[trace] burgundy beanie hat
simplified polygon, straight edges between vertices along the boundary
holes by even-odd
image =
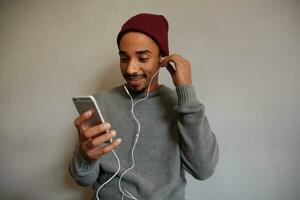
[[[162,15],[151,14],[147,13],[142,13],[134,16],[124,23],[117,37],[117,42],[118,46],[123,35],[128,32],[140,32],[152,38],[156,43],[158,45],[163,56],[168,56],[169,54],[168,41],[168,22],[166,18]]]

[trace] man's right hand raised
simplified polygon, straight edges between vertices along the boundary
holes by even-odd
[[[121,143],[121,139],[119,138],[111,143],[108,141],[117,135],[116,130],[111,130],[111,125],[107,122],[96,125],[88,128],[85,122],[92,116],[92,112],[90,111],[86,111],[74,120],[74,123],[78,131],[80,147],[80,151],[83,157],[88,161],[94,161],[101,157],[101,156],[110,152],[115,148]]]

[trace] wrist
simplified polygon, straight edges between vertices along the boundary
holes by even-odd
[[[91,162],[90,163],[94,161],[95,160],[90,159],[86,154],[82,146],[83,145],[82,142],[79,146],[79,154],[81,155],[82,159],[83,159],[87,162]]]
[[[182,85],[176,86],[176,90],[178,97],[178,105],[190,105],[199,104],[198,100],[196,96],[196,93],[192,84],[186,84]]]

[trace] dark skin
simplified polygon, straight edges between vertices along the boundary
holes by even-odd
[[[191,63],[177,54],[161,57],[159,48],[155,42],[151,38],[144,34],[137,32],[128,32],[122,36],[119,46],[120,65],[121,71],[127,83],[127,86],[132,93],[146,93],[151,79],[160,67],[166,67],[172,78],[174,85],[176,86],[192,84],[191,71]],[[99,124],[92,127],[87,127],[85,123],[91,116],[91,112],[87,111],[75,119],[74,123],[78,131],[80,147],[80,151],[84,158],[89,161],[94,161],[100,158],[101,156],[110,152],[122,143],[120,137],[111,143],[105,143],[117,135],[116,131],[112,130],[111,126],[108,122]],[[159,86],[157,75],[153,80],[150,89],[151,92],[157,90]]]

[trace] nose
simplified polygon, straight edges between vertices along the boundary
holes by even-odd
[[[129,74],[134,74],[138,72],[139,70],[138,62],[137,62],[133,59],[132,58],[128,64],[127,68],[126,69],[126,73]]]

